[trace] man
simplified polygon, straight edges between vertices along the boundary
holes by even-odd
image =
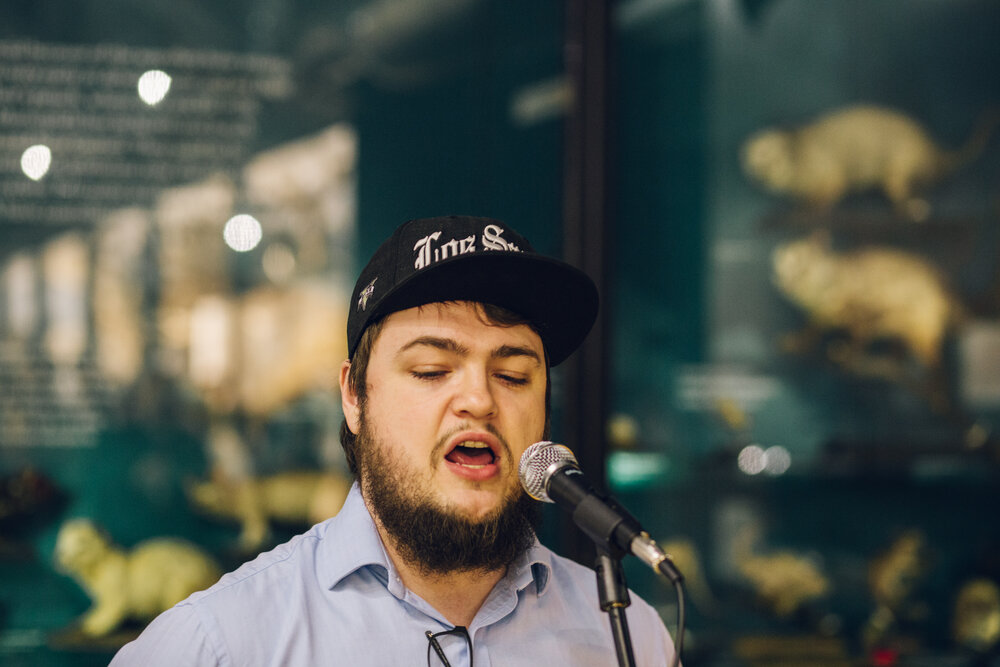
[[[138,639],[121,650],[112,665],[488,665],[609,666],[618,664],[608,619],[599,607],[595,573],[544,548],[534,535],[538,507],[521,489],[517,471],[521,453],[548,434],[549,369],[575,350],[591,328],[597,312],[597,289],[583,273],[560,261],[537,254],[523,237],[502,223],[486,218],[446,217],[406,222],[378,249],[355,285],[347,327],[350,360],[343,363],[340,379],[344,420],[341,435],[349,465],[358,478],[340,514],[243,566],[156,618]],[[648,604],[633,595],[628,618],[637,665],[668,665],[674,646],[661,620]]]

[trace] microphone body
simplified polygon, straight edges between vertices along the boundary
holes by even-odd
[[[600,493],[586,480],[572,451],[564,445],[543,441],[531,445],[522,455],[519,466],[519,476],[522,486],[529,495],[538,500],[555,503],[570,513],[575,524],[596,543],[619,557],[626,553],[632,553],[654,570],[675,582],[681,581],[682,576],[666,555],[642,528],[638,521],[613,498]]]

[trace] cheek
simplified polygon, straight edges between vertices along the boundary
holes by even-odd
[[[390,384],[379,387],[370,387],[366,409],[366,414],[373,425],[386,436],[397,438],[402,435],[421,436],[429,429],[433,430],[439,421],[442,409],[441,402],[427,396],[412,392],[395,391]]]
[[[530,440],[526,446],[540,440],[544,432],[546,419],[544,393],[537,396],[533,396],[525,400],[517,402],[512,411],[514,423],[525,439]]]

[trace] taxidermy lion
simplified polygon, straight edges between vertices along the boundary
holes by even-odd
[[[847,333],[852,351],[860,354],[876,340],[893,340],[901,343],[918,362],[928,369],[939,368],[944,339],[961,314],[961,306],[951,292],[939,270],[929,262],[913,254],[886,247],[868,247],[849,252],[835,252],[819,234],[779,245],[773,252],[772,261],[775,284],[784,296],[805,311],[811,327],[821,332],[834,330]]]
[[[820,209],[828,209],[850,193],[874,189],[881,190],[900,214],[910,219],[921,220],[929,216],[929,203],[915,196],[919,189],[939,180],[974,158],[983,150],[1000,117],[996,113],[987,114],[962,149],[952,152],[939,146],[919,123],[903,113],[879,106],[859,105],[836,110],[800,127],[787,129],[769,128],[756,133],[746,140],[741,151],[742,166],[746,174],[772,192],[793,197]]]
[[[191,483],[187,489],[188,497],[197,509],[213,516],[240,521],[241,526],[240,547],[248,552],[257,549],[265,542],[269,533],[269,525],[272,520],[292,524],[312,525],[335,515],[341,509],[350,489],[351,481],[333,472],[305,471],[288,471],[269,476],[228,479],[219,476],[215,479]]]
[[[97,637],[107,635],[128,619],[146,622],[195,592],[210,587],[221,575],[221,570],[211,557],[195,546],[183,540],[170,538],[156,538],[141,543],[128,552],[112,544],[107,535],[88,519],[74,519],[63,524],[58,534],[55,551],[55,562],[58,568],[75,579],[92,598],[93,606],[80,618],[80,629],[86,636]]]

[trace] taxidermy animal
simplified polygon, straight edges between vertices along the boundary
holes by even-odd
[[[911,219],[925,219],[929,213],[929,204],[914,195],[921,188],[937,181],[972,159],[982,151],[998,120],[995,114],[984,119],[962,149],[952,152],[939,146],[919,123],[905,114],[883,107],[860,105],[836,110],[800,127],[789,129],[769,128],[752,135],[743,145],[741,159],[746,174],[772,192],[801,200],[819,209],[829,209],[848,194],[871,189],[880,189],[902,215]]]
[[[838,254],[819,234],[777,246],[772,255],[774,282],[785,297],[804,310],[810,322],[805,339],[815,338],[818,333],[836,331],[848,334],[848,349],[840,351],[860,355],[876,340],[898,341],[926,369],[937,369],[941,363],[942,344],[951,327],[957,322],[961,308],[938,269],[929,262],[913,254],[891,248],[869,247]]]
[[[958,645],[980,654],[990,653],[1000,641],[1000,589],[995,582],[987,578],[975,578],[964,583],[957,594],[952,615],[952,637]]]
[[[760,554],[756,546],[760,541],[759,531],[748,527],[735,536],[733,544],[734,555],[741,575],[753,588],[759,600],[763,603],[778,617],[789,618],[809,603],[827,595],[831,588],[830,581],[818,564],[806,555],[787,550],[769,550]]]
[[[876,606],[863,631],[863,639],[867,646],[875,645],[886,635],[899,620],[919,615],[919,607],[912,598],[915,591],[929,571],[926,549],[926,537],[918,530],[909,530],[893,542],[887,550],[873,559],[869,566],[868,576],[869,586]]]
[[[290,471],[269,476],[238,479],[217,478],[212,480],[192,483],[187,489],[189,498],[196,508],[212,516],[239,521],[241,525],[240,546],[247,551],[259,548],[267,538],[271,520],[291,524],[311,525],[333,516],[341,509],[352,483],[341,475],[331,472],[307,471]]]
[[[899,609],[910,596],[927,568],[926,557],[926,537],[918,530],[909,530],[894,541],[888,549],[873,559],[869,567],[869,584],[874,600],[879,604],[895,610]]]
[[[740,562],[740,574],[750,582],[759,598],[779,617],[788,618],[808,602],[825,596],[831,588],[830,583],[815,563],[805,556],[786,551],[781,551],[767,555],[754,555]]]
[[[158,538],[141,543],[128,552],[112,544],[107,535],[88,519],[74,519],[63,524],[58,534],[55,551],[55,562],[58,568],[74,578],[93,600],[93,606],[80,618],[80,629],[86,635],[97,637],[107,635],[128,619],[146,622],[195,592],[213,585],[221,575],[221,570],[211,557],[195,546],[180,539]]]

